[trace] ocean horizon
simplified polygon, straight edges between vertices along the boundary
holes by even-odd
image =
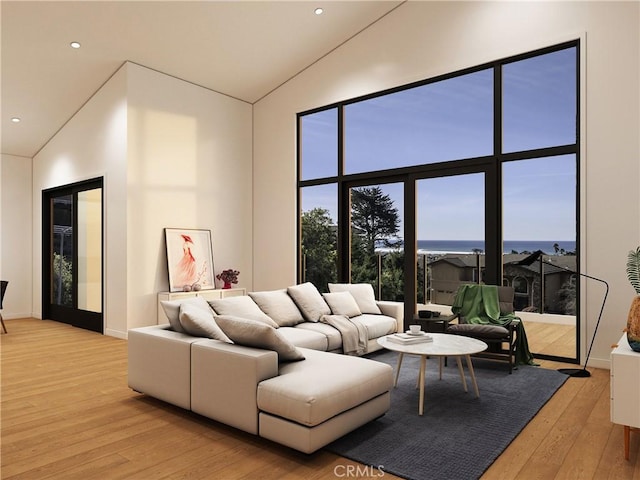
[[[575,241],[548,240],[542,241],[520,240],[503,240],[503,253],[511,253],[515,251],[516,253],[542,251],[546,254],[552,255],[556,253],[555,244],[557,244],[559,251],[570,252],[575,252],[576,248]],[[485,252],[485,244],[483,240],[417,240],[417,247],[419,251],[425,251],[431,253],[473,253],[476,249]]]

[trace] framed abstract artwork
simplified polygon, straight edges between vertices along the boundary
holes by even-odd
[[[212,242],[210,230],[165,228],[165,235],[168,267],[169,287],[171,292],[180,291],[215,289]]]

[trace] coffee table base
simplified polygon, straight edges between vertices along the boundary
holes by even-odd
[[[472,382],[472,384],[476,398],[479,398],[479,392],[473,367],[470,355],[454,355],[455,357],[463,387],[465,392],[468,392],[467,384],[462,363],[462,358],[465,358]],[[419,415],[422,416],[424,409],[424,393],[426,366],[426,362],[428,355],[420,355],[420,363],[419,376],[417,380],[417,386],[419,389]],[[402,362],[404,357],[404,352],[399,352],[394,383],[394,387],[397,387],[398,380]],[[442,380],[442,369],[443,357],[439,355],[439,379]]]

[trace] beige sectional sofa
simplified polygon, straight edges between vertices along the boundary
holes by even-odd
[[[243,297],[233,297],[209,302],[195,299],[162,304],[171,324],[131,329],[128,333],[129,367],[129,386],[136,391],[152,396],[242,430],[277,442],[306,453],[311,453],[356,428],[384,414],[389,409],[392,372],[388,365],[358,356],[379,348],[376,338],[403,329],[401,302],[376,302],[370,285],[332,284],[330,294],[320,295],[311,283],[268,292],[253,292]],[[349,355],[343,354],[347,342]]]

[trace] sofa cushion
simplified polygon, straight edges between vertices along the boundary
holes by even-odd
[[[374,291],[372,285],[365,283],[356,284],[342,283],[329,283],[328,286],[330,292],[334,292],[347,291],[351,293],[359,307],[360,311],[364,314],[366,313],[371,314],[381,314],[381,311],[376,303]]]
[[[308,330],[319,333],[325,336],[327,340],[327,351],[342,350],[342,337],[340,332],[335,328],[325,323],[319,322],[304,322],[295,326],[295,329]]]
[[[193,336],[205,337],[214,339],[229,343],[233,343],[216,323],[213,315],[213,311],[207,306],[207,311],[192,303],[185,302],[181,304],[179,316],[180,323],[186,332]]]
[[[344,315],[350,318],[361,315],[361,312],[357,303],[351,293],[347,291],[340,291],[342,292],[322,293],[323,297],[334,315]]]
[[[285,288],[280,290],[252,292],[248,294],[264,313],[267,315],[280,326],[293,326],[304,321],[302,314],[292,299],[287,293]]]
[[[397,328],[396,320],[393,318],[385,315],[367,314],[362,314],[362,315],[354,318],[354,320],[358,320],[366,327],[369,340],[377,338],[396,332]]]
[[[357,406],[390,390],[392,383],[392,367],[383,363],[363,358],[304,349],[305,362],[280,365],[279,375],[262,381],[258,386],[257,398],[258,408],[262,411],[310,427],[315,426],[341,413]]]
[[[300,310],[305,320],[312,322],[318,322],[322,315],[326,315],[331,314],[331,310],[316,287],[310,282],[288,287],[287,291]]]
[[[277,330],[281,335],[297,347],[302,347],[316,350],[325,351],[328,349],[328,340],[326,336],[319,332],[311,330],[298,328],[297,327],[281,327]],[[312,325],[318,325],[319,323],[304,322],[307,324]]]
[[[209,304],[216,314],[221,315],[229,315],[254,320],[259,321],[272,327],[277,328],[278,324],[262,311],[256,303],[248,296],[237,296],[220,299],[208,300]]]
[[[242,345],[265,349],[275,351],[278,355],[279,362],[304,360],[305,358],[301,351],[294,345],[281,335],[276,328],[256,320],[237,317],[230,315],[216,315],[215,320],[226,335],[235,343]]]
[[[184,303],[190,303],[208,312],[211,312],[211,308],[205,299],[199,296],[194,297],[188,297],[183,299],[173,300],[164,300],[160,302],[163,309],[169,321],[172,330],[181,333],[186,333],[179,320],[180,306]]]

